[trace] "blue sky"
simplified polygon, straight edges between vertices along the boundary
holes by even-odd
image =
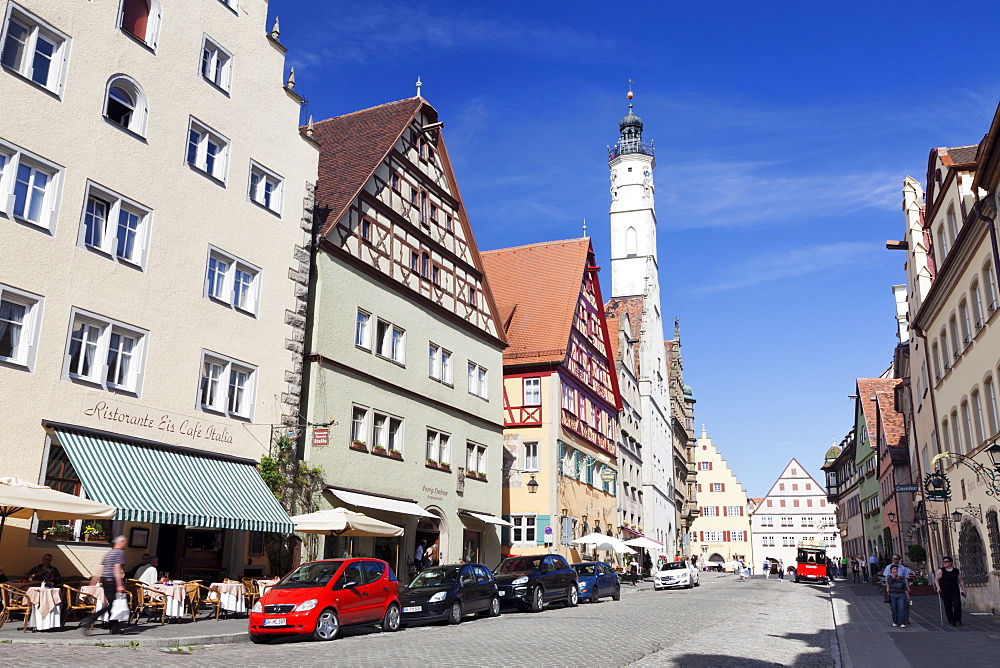
[[[601,277],[609,294],[608,235],[609,184],[606,146],[616,142],[629,78],[634,80],[636,113],[645,120],[645,139],[655,141],[659,257],[663,318],[680,317],[686,381],[696,392],[696,424],[704,424],[751,495],[762,496],[793,455],[817,477],[825,449],[842,438],[852,425],[854,378],[878,376],[889,364],[896,341],[892,285],[905,282],[902,253],[884,250],[884,240],[903,237],[900,184],[907,174],[923,182],[931,148],[976,144],[986,132],[1000,96],[1000,70],[989,30],[1000,20],[1000,3],[970,2],[956,10],[939,2],[723,2],[671,3],[313,2],[270,0],[300,91],[316,121],[413,95],[418,75],[427,99],[439,111],[462,195],[481,250],[580,236],[584,217],[604,271]]]

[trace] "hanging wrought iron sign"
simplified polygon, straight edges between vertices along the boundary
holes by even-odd
[[[925,476],[923,484],[926,498],[932,501],[948,501],[951,499],[950,482],[945,474],[940,472],[933,472]]]

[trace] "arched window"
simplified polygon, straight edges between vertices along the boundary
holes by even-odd
[[[967,519],[962,524],[959,539],[959,550],[960,564],[963,580],[968,585],[982,585],[988,582],[989,575],[984,544],[980,534],[973,521]]]
[[[983,410],[980,392],[977,388],[971,395],[971,402],[973,434],[975,438],[975,443],[980,444],[985,440],[984,425],[984,419]]]
[[[951,434],[954,450],[952,451],[960,454],[964,453],[960,430],[958,415],[957,410],[952,410],[950,418],[951,424]]]
[[[626,253],[627,257],[634,257],[637,253],[637,239],[635,227],[629,227],[626,231]]]
[[[1000,570],[1000,524],[998,524],[998,515],[996,510],[989,510],[986,515],[986,523],[991,554],[993,570]]]
[[[145,133],[148,110],[145,94],[137,82],[127,76],[118,74],[112,77],[108,83],[105,99],[104,116],[110,121],[136,134],[141,136]]]
[[[149,46],[155,48],[160,24],[160,0],[121,0],[119,15],[119,27]]]
[[[943,223],[938,226],[936,237],[937,237],[937,247],[934,254],[939,267],[943,263],[948,251],[948,241]]]
[[[943,370],[946,373],[951,367],[951,357],[949,351],[948,339],[946,330],[942,328],[939,335],[939,341],[941,349],[941,355]]]
[[[970,298],[972,309],[972,316],[976,333],[984,326],[983,307],[978,280],[974,280],[971,285],[970,290]]]
[[[962,341],[959,336],[957,320],[956,316],[953,314],[949,320],[949,328],[951,336],[951,346],[953,357],[957,361],[960,356],[963,349]]]
[[[941,379],[942,375],[939,346],[936,340],[932,345],[932,360],[935,378],[938,382]]]
[[[987,261],[984,266],[982,272],[982,276],[984,299],[987,309],[987,317],[991,316],[998,308],[996,283],[991,262]]]
[[[950,452],[950,435],[948,418],[947,417],[942,420],[941,427],[941,436],[943,449],[939,452]]]
[[[962,341],[965,346],[972,342],[972,333],[969,313],[967,301],[964,298],[959,305],[959,318],[960,332],[962,337]]]
[[[987,377],[983,383],[985,403],[986,424],[989,436],[996,434],[998,429],[998,412],[996,390],[992,377]]]
[[[973,439],[970,408],[968,400],[962,402],[961,406],[962,434],[965,447],[964,452],[970,452],[976,448],[980,442]]]

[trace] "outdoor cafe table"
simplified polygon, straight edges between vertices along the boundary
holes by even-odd
[[[261,597],[267,592],[267,590],[278,582],[278,579],[274,579],[270,580],[258,580],[257,583],[258,588],[258,592]]]
[[[161,594],[165,597],[166,605],[166,616],[177,618],[185,616],[185,609],[186,591],[184,583],[175,583],[171,584],[151,584],[149,588]]]
[[[246,588],[242,583],[236,582],[231,582],[227,583],[212,583],[211,588],[219,592],[211,591],[209,595],[210,599],[221,598],[221,608],[229,612],[246,613],[246,607],[245,598]]]
[[[44,630],[61,627],[61,602],[60,589],[56,588],[34,586],[27,588],[25,598],[31,603],[31,612],[28,626],[40,630]]]
[[[105,596],[103,587],[98,585],[85,585],[78,588],[81,592],[95,597],[95,611],[101,609],[106,606],[107,602]],[[109,612],[105,612],[98,620],[104,622],[109,620]]]

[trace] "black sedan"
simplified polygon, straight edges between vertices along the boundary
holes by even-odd
[[[460,623],[466,614],[477,613],[498,617],[500,613],[500,602],[497,585],[490,570],[481,564],[455,564],[436,566],[425,570],[418,574],[410,585],[400,590],[399,597],[402,608],[402,621],[407,624],[440,621],[456,624]]]
[[[539,613],[547,604],[560,601],[569,607],[577,606],[579,595],[578,574],[569,565],[563,557],[557,554],[510,557],[502,561],[494,571],[502,603],[506,606],[516,606],[520,609]]]

